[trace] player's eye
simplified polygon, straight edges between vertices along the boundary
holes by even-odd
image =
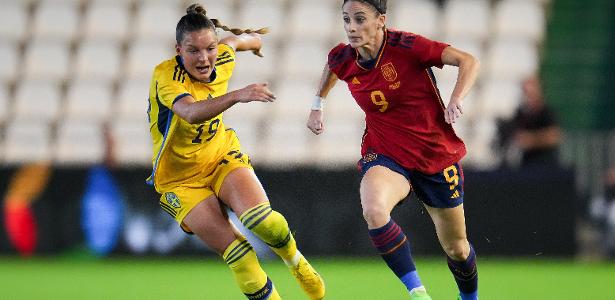
[[[356,22],[360,24],[364,22],[365,20],[365,18],[361,17],[359,17],[355,19]]]
[[[343,19],[344,23],[348,24],[349,22],[350,24],[350,18],[348,17],[344,17]]]

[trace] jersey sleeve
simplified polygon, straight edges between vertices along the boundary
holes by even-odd
[[[158,101],[167,108],[171,109],[174,103],[180,99],[186,96],[191,95],[183,84],[179,81],[174,78],[173,73],[170,73],[163,70],[159,75],[157,81],[157,91]]]
[[[328,57],[327,63],[330,70],[339,77],[340,75],[340,71],[344,61],[347,59],[347,45],[340,43],[329,52]]]
[[[449,46],[448,44],[435,41],[429,39],[419,35],[417,35],[413,42],[413,46],[410,48],[412,53],[424,67],[434,67],[442,68],[443,64],[441,56],[445,48]]]
[[[218,54],[216,62],[216,68],[224,68],[229,77],[231,75],[234,69],[235,65],[236,53],[234,49],[230,46],[226,44],[220,43],[218,46]]]
[[[218,58],[229,56],[226,58],[230,58],[235,59],[236,55],[234,48],[227,44],[222,43],[218,44]]]

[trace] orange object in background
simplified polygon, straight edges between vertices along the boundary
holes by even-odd
[[[10,242],[20,255],[25,256],[29,256],[34,253],[38,239],[37,232],[36,218],[31,207],[32,202],[37,200],[42,192],[48,184],[51,172],[51,166],[47,163],[38,163],[23,166],[13,175],[6,195],[4,199],[4,224],[7,235]]]

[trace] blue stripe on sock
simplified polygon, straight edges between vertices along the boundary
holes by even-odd
[[[476,291],[472,293],[460,293],[460,295],[462,300],[478,300],[478,291]]]
[[[270,296],[273,290],[273,285],[272,281],[268,278],[267,277],[267,281],[264,287],[252,294],[244,294],[248,299],[253,300],[259,300],[268,299]]]
[[[415,269],[415,271],[410,272],[400,278],[403,284],[407,287],[408,291],[410,291],[415,288],[422,286],[422,284],[418,275],[418,273]]]

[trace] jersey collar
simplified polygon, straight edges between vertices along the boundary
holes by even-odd
[[[358,67],[364,70],[371,70],[377,67],[380,61],[385,48],[387,44],[388,32],[385,28],[384,33],[383,43],[381,46],[378,53],[377,57],[373,60],[366,62],[362,62],[364,63],[359,62],[360,58],[360,55],[357,49],[353,49],[355,50],[355,62]]]

